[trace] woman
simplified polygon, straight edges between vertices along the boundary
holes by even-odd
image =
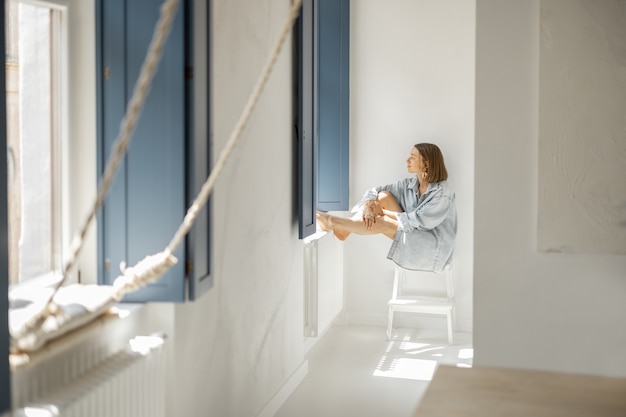
[[[322,230],[328,231],[332,230],[337,238],[344,240],[352,233],[364,235],[382,234],[394,240],[387,257],[403,268],[415,270],[441,271],[451,262],[457,228],[457,219],[454,194],[447,182],[448,175],[440,149],[435,144],[421,143],[414,146],[407,161],[408,172],[416,176],[401,180],[394,184],[379,186],[367,191],[352,211],[356,213],[352,218],[345,218],[317,211],[317,221]]]

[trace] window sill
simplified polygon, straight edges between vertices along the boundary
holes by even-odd
[[[323,238],[324,237],[329,233],[320,229],[319,228],[316,232],[309,236],[304,239],[303,240],[305,244],[312,244],[313,242]]]
[[[40,349],[31,353],[10,354],[10,363],[12,375],[12,404],[14,408],[24,407],[70,383],[111,356],[127,347],[129,340],[139,335],[150,335],[158,332],[167,334],[171,329],[162,327],[163,322],[160,310],[155,311],[156,306],[149,304],[131,304],[126,303],[116,305],[107,312],[89,323],[49,342]]]
[[[13,372],[18,372],[22,369],[25,369],[46,361],[56,358],[80,347],[86,342],[101,339],[104,341],[110,341],[110,337],[101,337],[105,335],[115,334],[121,325],[125,325],[124,321],[127,320],[131,322],[136,320],[140,314],[144,304],[131,304],[125,303],[116,305],[108,312],[96,318],[87,324],[69,332],[66,334],[54,340],[50,341],[40,349],[34,352],[22,353],[23,352],[10,354],[10,364]]]

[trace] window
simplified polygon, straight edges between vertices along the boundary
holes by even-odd
[[[118,275],[121,260],[132,266],[148,255],[159,252],[167,246],[182,221],[187,209],[209,173],[208,117],[208,5],[187,0],[181,3],[169,34],[158,69],[134,131],[131,144],[114,180],[98,221],[99,282],[110,285]],[[117,137],[126,106],[131,97],[159,16],[161,1],[100,1],[96,2],[98,25],[97,47],[98,93],[98,177],[103,173],[105,162]],[[174,254],[179,262],[168,270],[158,281],[128,295],[124,301],[183,301],[196,298],[211,287],[210,256],[209,210],[205,208],[186,241]]]
[[[315,210],[347,210],[349,194],[349,11],[349,0],[304,0],[297,30],[297,46],[298,86],[297,90],[298,118],[296,125],[299,153],[298,159],[299,193],[299,235],[301,239],[315,233]]]
[[[68,50],[67,25],[76,33],[92,26],[69,22],[66,3],[62,0],[6,0],[6,40],[7,170],[9,233],[8,244],[10,283],[16,284],[36,278],[35,286],[50,284],[61,278],[65,251],[91,205],[91,196],[80,197],[93,191],[118,130],[159,16],[161,2],[96,1],[97,33],[98,87],[98,137],[92,136],[97,127],[76,129],[76,120],[68,120],[68,102],[77,108],[85,99],[94,104],[96,95],[83,81],[80,88],[91,92],[79,95],[68,87],[68,57],[72,59],[72,76],[76,77],[89,68],[90,57]],[[166,247],[209,171],[208,44],[209,7],[204,3],[185,0],[178,9],[173,30],[169,36],[166,50],[134,134],[132,145],[97,220],[98,231],[87,235],[94,255],[85,261],[85,250],[81,253],[83,269],[75,268],[70,281],[81,280],[81,272],[85,282],[110,284],[119,274],[120,260],[130,265]],[[180,301],[196,298],[211,287],[210,258],[209,208],[205,208],[177,255],[179,261],[160,282],[134,294],[127,301]],[[80,150],[96,149],[98,144],[98,161],[84,158]],[[93,8],[81,2],[72,6],[78,15]]]
[[[63,59],[63,20],[62,11],[51,4],[43,2],[29,3],[18,0],[8,0],[6,4],[7,21],[5,70],[6,74],[7,136],[7,173],[9,233],[9,284],[23,283],[34,278],[53,275],[58,277],[62,268],[62,256],[64,224],[62,220],[63,192],[62,165],[66,140],[63,110],[63,74],[66,64]]]
[[[62,249],[69,246],[69,238],[73,232],[65,219],[68,215],[66,199],[68,164],[78,158],[65,158],[69,151],[76,152],[77,144],[89,140],[88,135],[70,135],[67,128],[68,91],[72,93],[73,105],[84,105],[87,100],[91,106],[94,100],[76,99],[74,90],[66,89],[68,69],[63,67],[68,51],[64,49],[67,38],[65,5],[71,2],[71,8],[92,11],[91,6],[81,0],[72,2],[64,0],[23,0],[24,5],[39,7],[36,13],[49,15],[48,23],[27,30],[26,38],[41,36],[46,42],[42,42],[43,56],[48,56],[48,79],[45,92],[40,82],[35,83],[36,94],[50,113],[38,113],[41,126],[25,126],[41,128],[46,127],[44,145],[48,170],[38,174],[46,180],[28,184],[38,187],[44,185],[49,195],[41,205],[47,207],[45,225],[51,231],[46,233],[46,243],[32,248],[48,254],[42,270],[54,271],[61,269]],[[182,142],[181,170],[183,181],[179,188],[183,190],[175,201],[184,211],[203,183],[209,170],[208,124],[210,120],[208,104],[209,90],[208,62],[209,50],[209,8],[206,2],[195,1],[192,12],[191,1],[185,0],[179,10],[179,29],[176,47],[184,50],[182,65],[183,82],[178,84],[183,91],[176,91],[185,99],[180,103],[184,110],[182,114],[185,127],[182,136],[168,135],[172,142]],[[19,102],[18,94],[29,100],[26,91],[32,91],[31,81],[25,86],[17,85],[20,89],[14,92],[9,77],[16,76],[10,65],[19,66],[17,59],[25,59],[17,46],[12,25],[17,22],[16,14],[22,6],[19,0],[0,0],[0,50],[9,59],[0,72],[0,150],[12,146],[6,158],[0,158],[0,197],[6,204],[0,202],[0,287],[9,288],[9,257],[15,250],[9,245],[8,202],[8,185],[14,183],[22,168],[19,164],[25,153],[23,144],[27,135],[22,135],[17,143],[7,141],[8,123],[15,123],[19,129],[19,122],[7,120],[6,104],[12,100]],[[209,213],[206,209],[205,214],[196,224],[186,242],[186,257],[178,261],[184,266],[184,273],[175,277],[188,292],[159,300],[177,298],[195,299],[211,287]],[[109,1],[105,3],[134,7],[143,4],[144,10],[137,10],[127,15],[125,11],[108,22],[110,31],[130,17],[135,18],[133,29],[153,32],[154,12],[159,9],[160,2],[154,2],[148,7],[145,2],[129,1]],[[0,414],[11,409],[11,376],[8,360],[0,360]],[[8,297],[0,297],[0,350],[0,358],[9,358]],[[104,1],[96,0],[96,14],[102,19],[101,11]],[[73,32],[72,39],[85,35],[85,30],[78,29]],[[100,171],[100,167],[87,161],[87,170]],[[154,206],[144,213],[149,219],[152,213],[162,209]],[[133,67],[125,64],[117,70],[132,73]],[[140,166],[135,159],[126,164],[137,171]],[[72,178],[88,174],[84,169],[74,171]],[[127,52],[124,44],[115,43],[112,49],[120,48],[123,54]],[[98,65],[98,76],[101,81],[104,77],[103,65]],[[109,90],[109,93],[126,94],[126,90]],[[102,106],[100,109],[98,127],[103,123]],[[159,96],[149,98],[158,108]],[[97,129],[89,119],[87,131]],[[151,254],[135,246],[136,253]],[[89,61],[90,57],[83,55],[77,59]],[[99,43],[98,50],[88,52],[102,52],[103,45]],[[102,30],[103,21],[99,20],[97,29]],[[79,216],[84,212],[78,208],[74,214]],[[152,225],[158,228],[160,224],[152,219]],[[23,112],[19,106],[10,111]],[[97,35],[98,43],[102,41],[101,32]],[[101,86],[97,86],[100,99],[102,94]],[[101,54],[97,64],[102,64]],[[154,113],[147,118],[154,120]],[[145,49],[137,54],[145,55]],[[146,108],[148,115],[153,110]],[[133,182],[132,177],[124,180]],[[149,297],[141,301],[151,301]]]

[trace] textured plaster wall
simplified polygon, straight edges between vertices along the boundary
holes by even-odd
[[[213,260],[214,288],[197,302],[176,306],[174,337],[176,360],[171,377],[172,398],[171,415],[237,417],[256,416],[304,360],[303,315],[303,245],[299,240],[293,207],[295,171],[292,159],[295,143],[292,133],[291,87],[292,83],[291,49],[289,41],[279,59],[273,74],[240,143],[233,153],[213,194]],[[219,0],[212,2],[212,146],[215,159],[224,146],[288,14],[289,3],[281,0]]]
[[[626,327],[623,322],[626,315],[626,255],[543,253],[537,251],[537,186],[539,175],[539,105],[540,1],[477,0],[476,65],[476,139],[474,282],[474,331],[475,365],[484,365],[620,376],[626,376]],[[616,187],[621,179],[615,178]],[[577,228],[578,222],[569,225]]]
[[[540,20],[539,99],[539,128],[538,247],[540,251],[557,252],[626,254],[626,123],[626,1],[600,0],[551,0],[541,2]]]

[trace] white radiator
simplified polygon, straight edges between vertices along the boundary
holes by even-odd
[[[131,340],[125,348],[99,362],[80,375],[73,378],[69,382],[58,384],[55,390],[46,390],[48,393],[31,401],[14,412],[15,417],[161,417],[165,416],[165,382],[166,362],[163,344],[165,338],[158,336],[138,336]],[[65,374],[73,373],[73,369],[66,369]],[[31,386],[33,390],[38,390],[38,386]],[[64,378],[59,374],[59,381]]]

